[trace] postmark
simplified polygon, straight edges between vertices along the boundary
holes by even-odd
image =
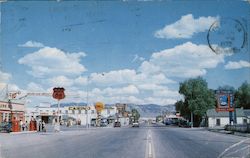
[[[212,51],[216,53],[217,54],[227,53],[228,54],[244,52],[247,50],[247,29],[245,25],[239,20],[234,19],[230,18],[221,18],[213,23],[210,27],[207,34],[207,38],[208,44]]]

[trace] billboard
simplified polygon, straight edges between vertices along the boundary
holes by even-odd
[[[218,90],[220,91],[216,91],[217,102],[217,106],[216,111],[234,111],[234,96],[232,91],[226,91]]]

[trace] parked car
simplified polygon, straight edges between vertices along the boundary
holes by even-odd
[[[132,125],[132,127],[139,127],[139,123],[138,122],[134,122]]]
[[[121,123],[119,122],[114,122],[114,127],[121,127]]]
[[[190,128],[191,126],[191,125],[188,121],[184,120],[179,120],[179,127],[181,127]]]
[[[164,123],[166,124],[164,125],[172,125],[173,123],[174,122],[170,119],[166,119]]]
[[[109,124],[106,122],[101,122],[100,126],[103,127],[105,127]]]
[[[12,132],[12,126],[10,122],[3,122],[1,123],[0,124],[0,132],[9,132],[7,133]]]

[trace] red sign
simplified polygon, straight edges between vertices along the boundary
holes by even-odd
[[[53,96],[52,94],[53,98],[60,100],[65,98],[64,90],[66,89],[58,87],[57,88],[53,88]]]

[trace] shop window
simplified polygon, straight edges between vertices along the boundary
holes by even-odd
[[[247,124],[247,119],[243,119],[243,124]]]
[[[221,122],[220,124],[220,119],[216,119],[216,126],[220,126]]]
[[[75,114],[75,110],[72,110],[72,114]]]
[[[81,110],[78,110],[78,113],[81,114]]]

